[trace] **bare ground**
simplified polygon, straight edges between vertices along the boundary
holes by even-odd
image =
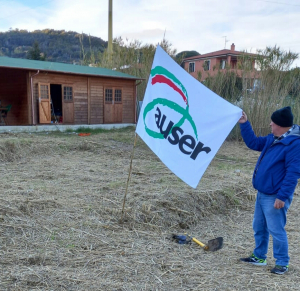
[[[284,276],[273,275],[269,271],[274,264],[270,242],[268,266],[264,267],[247,266],[239,262],[240,257],[249,255],[253,248],[252,220],[255,192],[251,185],[251,176],[258,154],[247,149],[242,142],[225,142],[195,190],[186,185],[167,169],[139,138],[135,149],[129,186],[125,204],[125,214],[121,215],[134,139],[134,130],[130,128],[124,130],[105,131],[83,138],[74,133],[30,134],[0,134],[0,290],[112,290],[116,291],[139,290],[299,290],[299,202],[298,187],[288,217],[287,229],[290,243],[290,271]],[[224,237],[224,248],[216,252],[207,252],[196,244],[180,245],[171,240],[171,234],[183,234],[187,232],[203,242],[219,236]]]

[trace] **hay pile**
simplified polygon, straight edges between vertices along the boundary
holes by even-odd
[[[290,239],[291,271],[284,277],[271,275],[268,270],[274,265],[271,246],[269,252],[269,266],[260,268],[244,265],[238,262],[239,257],[250,254],[253,247],[251,224],[255,194],[251,185],[252,171],[257,158],[257,153],[247,150],[243,144],[225,142],[195,191],[173,175],[144,144],[140,139],[136,146],[126,204],[124,220],[120,221],[134,136],[133,128],[94,134],[88,137],[80,137],[75,134],[0,134],[0,186],[0,290],[168,290],[298,290],[299,272],[297,261],[299,254],[299,238],[298,215],[299,197],[296,195],[290,211],[287,228]],[[219,236],[224,236],[224,248],[216,253],[206,252],[196,244],[180,245],[171,240],[171,233],[182,234],[187,232],[204,242]]]

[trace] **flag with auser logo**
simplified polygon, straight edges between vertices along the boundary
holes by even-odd
[[[151,71],[137,125],[136,132],[150,148],[171,171],[191,187],[196,188],[200,180],[211,161],[234,126],[242,115],[242,110],[236,106],[233,105],[210,90],[192,76],[182,68],[159,46],[157,47]]]

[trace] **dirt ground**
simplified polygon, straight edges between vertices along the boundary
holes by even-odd
[[[134,140],[134,128],[97,132],[85,137],[72,133],[0,134],[0,290],[70,290],[112,290],[116,291],[143,290],[299,290],[300,275],[299,258],[299,192],[297,188],[288,216],[287,228],[291,255],[290,270],[284,277],[269,273],[275,262],[272,253],[272,239],[270,243],[267,267],[256,267],[239,262],[240,257],[249,255],[253,248],[252,218],[255,196],[251,183],[252,173],[258,154],[247,149],[242,142],[225,142],[210,165],[196,189],[190,188],[168,170],[142,141],[138,139],[133,158],[131,175],[123,214],[122,210]],[[216,252],[208,252],[194,243],[187,245],[179,245],[171,239],[172,234],[189,233],[202,242],[221,236],[224,240],[224,247]]]

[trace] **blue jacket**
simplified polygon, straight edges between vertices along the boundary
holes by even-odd
[[[272,145],[274,141],[274,135],[272,134],[262,137],[257,137],[254,133],[249,120],[246,123],[240,124],[241,133],[245,143],[250,149],[262,152],[261,153],[255,168],[252,179],[253,187],[260,192],[267,194],[277,194],[277,198],[284,201],[293,194],[298,180],[300,177],[300,128],[297,124],[290,134],[281,140]]]

